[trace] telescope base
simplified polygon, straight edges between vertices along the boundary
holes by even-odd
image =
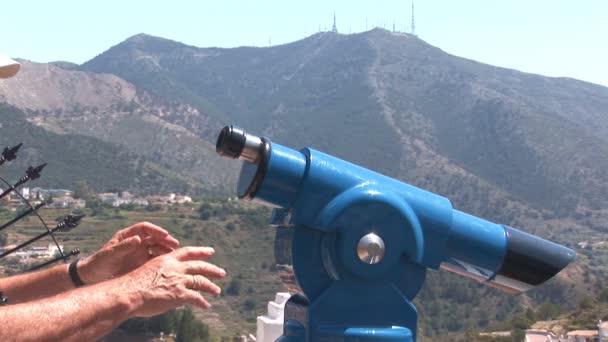
[[[326,326],[322,325],[314,326],[310,326],[308,314],[308,301],[304,296],[298,295],[293,295],[285,306],[285,319],[283,335],[275,341],[278,342],[371,342],[415,342],[415,338],[410,329],[403,327],[396,326],[388,327],[361,327],[335,326]]]

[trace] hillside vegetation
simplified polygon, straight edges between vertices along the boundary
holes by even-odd
[[[37,184],[59,188],[73,189],[78,180],[86,180],[95,189],[99,191],[114,189],[135,190],[142,193],[156,193],[164,191],[186,191],[190,185],[179,175],[141,157],[116,146],[93,138],[74,134],[57,134],[36,126],[25,120],[22,112],[12,107],[0,104],[0,146],[13,146],[19,143],[24,144],[16,160],[2,166],[1,176],[13,182],[23,175],[26,168],[31,165],[38,165],[46,161],[48,165],[43,171],[43,178],[30,183],[31,187]]]

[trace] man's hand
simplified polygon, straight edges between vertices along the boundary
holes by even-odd
[[[90,285],[116,277],[121,276],[136,269],[154,257],[172,252],[175,249],[179,247],[179,242],[164,229],[151,223],[145,222],[141,222],[124,229],[116,233],[102,248],[92,255],[84,259],[79,262],[77,271],[80,277],[85,284]]]
[[[218,295],[221,290],[208,279],[225,276],[225,271],[218,267],[202,260],[214,255],[214,250],[209,247],[186,247],[151,259],[135,270],[120,277],[89,286],[75,289],[42,299],[8,306],[0,306],[0,320],[2,324],[0,331],[0,341],[97,341],[129,318],[156,315],[186,304],[206,308],[210,306],[200,292]],[[61,278],[48,277],[42,280],[47,284],[38,283],[40,287],[52,287],[53,281]],[[57,271],[63,270],[61,276],[66,283],[65,267],[56,267]]]
[[[122,293],[130,294],[132,310],[131,316],[142,317],[154,316],[183,305],[188,304],[206,309],[211,306],[203,296],[201,292],[217,295],[221,294],[221,289],[208,278],[223,278],[226,274],[225,270],[202,260],[210,257],[215,253],[212,247],[185,247],[152,259],[136,270],[118,279],[112,281],[113,288]]]

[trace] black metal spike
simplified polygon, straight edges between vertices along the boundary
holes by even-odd
[[[27,246],[34,242],[35,242],[44,237],[50,235],[59,230],[68,232],[80,224],[80,220],[86,215],[67,215],[53,228],[37,236],[32,238],[21,244],[11,249],[0,254],[0,258],[2,258],[13,253],[18,250]]]
[[[58,225],[60,231],[66,232],[69,231],[73,229],[79,225],[82,218],[86,216],[87,215],[81,214],[83,215],[66,215]]]
[[[11,161],[17,158],[17,153],[23,144],[24,143],[19,143],[19,144],[12,147],[6,147],[2,153],[0,157],[0,165],[1,165],[6,161]]]
[[[36,179],[41,176],[41,172],[48,163],[44,163],[35,167],[31,166],[26,170],[26,174],[23,176],[13,185],[0,194],[0,199],[4,197],[8,194],[13,191],[18,187],[24,184],[30,180]]]
[[[73,256],[80,254],[80,249],[76,248],[67,254],[63,255],[61,255],[53,259],[32,267],[27,272],[36,270],[44,267],[54,263],[61,260],[67,261],[67,259]]]
[[[47,164],[48,163],[44,163],[35,167],[30,166],[26,171],[26,176],[30,179],[28,180],[33,180],[38,178],[41,176],[41,172]]]
[[[8,298],[4,296],[2,291],[0,291],[0,306],[5,305],[9,304],[8,303]]]

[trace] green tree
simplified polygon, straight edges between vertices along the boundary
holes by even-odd
[[[536,313],[530,308],[528,308],[525,313],[526,318],[531,321],[533,322],[536,321]]]
[[[598,297],[599,301],[606,303],[608,303],[608,288],[604,288],[600,293]]]
[[[102,202],[96,199],[92,199],[87,201],[86,202],[86,208],[92,209],[96,209],[100,207]]]
[[[211,216],[215,215],[214,209],[212,205],[207,202],[205,202],[201,204],[202,205],[198,208],[198,212],[201,220],[208,220]]]
[[[512,339],[513,342],[520,342],[525,341],[525,330],[517,328],[513,330],[511,335]]]
[[[549,302],[545,302],[539,306],[537,313],[537,318],[540,320],[549,320],[554,319],[558,316],[563,312],[563,308],[560,305],[551,303]]]
[[[587,310],[593,307],[593,301],[589,296],[585,295],[583,295],[579,301],[577,306],[579,310]]]
[[[75,185],[74,198],[87,200],[91,198],[94,194],[93,190],[90,187],[86,180],[80,180],[75,183]]]
[[[524,315],[519,315],[514,317],[511,321],[513,328],[518,329],[524,330],[530,328],[530,326],[535,322],[528,318]]]
[[[176,327],[178,323],[179,315],[176,310],[171,310],[165,314],[160,316],[159,321],[159,327],[160,331],[164,332],[167,334],[174,333],[176,329]]]
[[[193,312],[189,307],[185,307],[182,311],[178,326],[176,333],[177,335],[176,342],[200,342],[209,341],[209,334],[208,327],[203,323],[196,318]]]
[[[200,211],[200,219],[203,220],[209,220],[211,218],[212,214],[211,210],[207,209],[202,209],[204,210]]]
[[[240,294],[241,284],[240,280],[235,278],[233,278],[230,282],[228,286],[225,291],[227,295],[236,296],[238,296]]]
[[[256,305],[255,301],[253,299],[249,298],[244,302],[244,309],[247,311],[251,311],[255,309]]]

